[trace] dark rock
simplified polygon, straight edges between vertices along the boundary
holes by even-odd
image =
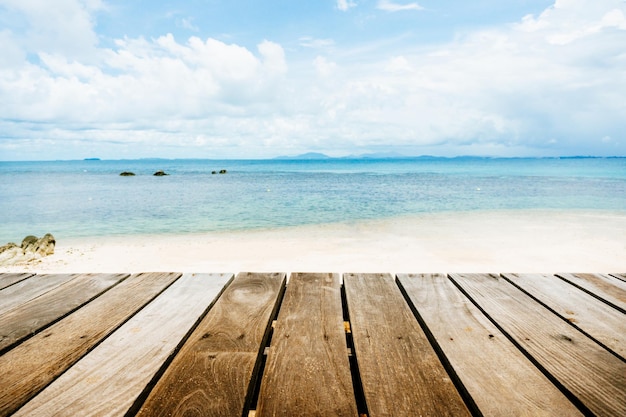
[[[226,174],[227,172],[227,170],[225,169],[223,169],[219,171],[219,174]]]
[[[217,171],[212,171],[211,174],[217,174]]]
[[[127,171],[123,171],[125,172],[120,173],[120,176],[135,176],[135,173]]]
[[[157,171],[152,175],[157,176],[166,176],[170,175],[161,170]]]

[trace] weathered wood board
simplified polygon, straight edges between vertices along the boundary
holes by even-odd
[[[118,416],[125,415],[161,367],[174,352],[177,346],[220,292],[233,274],[185,274],[95,348],[17,412],[14,416],[105,416]]]
[[[122,324],[132,315],[180,277],[180,273],[148,273],[133,275],[73,313],[7,352],[0,357],[0,416],[7,416],[14,412],[88,352],[99,342]]]
[[[196,328],[157,383],[140,409],[137,416],[173,416],[196,415],[221,417],[226,416],[243,416],[246,398],[250,391],[255,365],[260,362],[261,349],[269,334],[273,317],[285,285],[285,274],[275,273],[240,273],[224,292]]]
[[[612,273],[611,276],[619,279],[623,281],[626,281],[626,274],[622,273]]]
[[[583,412],[609,417],[626,415],[626,396],[624,392],[626,385],[626,363],[605,349],[541,305],[500,276],[485,274],[451,274],[450,276],[459,287],[522,349],[565,390],[570,393],[572,399]]]
[[[453,369],[464,387],[483,416],[503,417],[508,416],[560,416],[565,417],[582,415],[572,403],[524,356],[488,318],[462,294],[444,274],[398,274],[398,281],[402,290],[407,294],[413,309],[424,323],[435,342]]]
[[[0,290],[1,290],[16,283],[24,280],[35,275],[34,273],[0,273]]]
[[[403,297],[392,276],[388,274],[344,274],[344,284],[355,351],[368,410],[371,417],[384,416],[417,416],[421,415],[454,416],[470,416],[469,411]]]
[[[552,275],[540,274],[502,274],[505,278],[547,306],[574,326],[587,334],[623,358],[626,358],[626,315],[567,282]]]
[[[34,276],[16,283],[1,290],[0,291],[0,315],[5,313],[20,305],[45,293],[72,279],[76,278],[79,274],[43,274]]]
[[[344,325],[341,296],[341,283],[339,274],[327,273],[297,273],[291,275],[277,319],[261,384],[256,417],[271,416],[357,416],[357,409],[350,370]]]
[[[55,288],[40,296],[23,303],[6,313],[0,316],[0,353],[15,345],[88,302],[128,276],[128,274],[84,274],[77,277]]]
[[[565,273],[558,273],[559,277],[579,287],[601,299],[608,304],[626,314],[626,282],[601,274],[579,273],[575,274]]]

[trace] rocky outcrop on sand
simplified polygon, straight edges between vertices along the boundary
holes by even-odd
[[[135,176],[135,173],[127,171],[123,171],[125,172],[120,173],[120,176]]]
[[[157,171],[152,175],[157,176],[167,176],[170,175],[165,172],[161,170]]]
[[[34,236],[28,236],[24,238],[20,246],[14,243],[9,243],[3,246],[0,246],[0,266],[7,266],[19,264],[24,264],[53,254],[56,242],[54,237],[50,234],[47,234],[41,238],[38,238]]]

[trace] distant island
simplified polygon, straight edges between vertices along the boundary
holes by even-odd
[[[99,158],[94,157],[90,158],[84,158],[84,161],[98,161],[102,160]]]
[[[306,153],[294,156],[279,156],[273,159],[286,160],[315,160],[328,159],[332,159],[332,157],[322,153],[313,152],[310,152]]]

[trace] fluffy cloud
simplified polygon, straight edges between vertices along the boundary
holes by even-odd
[[[333,50],[314,49],[301,44],[301,59],[296,61],[279,43],[261,39],[254,49],[210,38],[191,37],[181,40],[169,34],[151,39],[119,38],[111,48],[99,46],[93,31],[93,14],[103,6],[98,2],[64,0],[58,4],[76,17],[63,27],[53,17],[47,25],[34,27],[46,2],[0,0],[0,5],[32,22],[26,36],[18,36],[14,27],[0,31],[3,53],[0,57],[0,159],[15,159],[23,149],[41,150],[43,157],[51,157],[50,149],[105,157],[140,156],[269,156],[315,149],[335,154],[355,153],[387,145],[408,153],[531,155],[570,154],[626,154],[623,132],[626,115],[626,80],[622,69],[626,67],[626,5],[620,0],[560,0],[537,16],[530,15],[511,25],[467,33],[446,44],[423,46],[405,45],[399,49],[373,53],[374,47],[347,51],[329,41],[322,42]],[[39,40],[40,33],[50,33],[59,44]],[[299,43],[315,43],[313,38],[299,38]]]

